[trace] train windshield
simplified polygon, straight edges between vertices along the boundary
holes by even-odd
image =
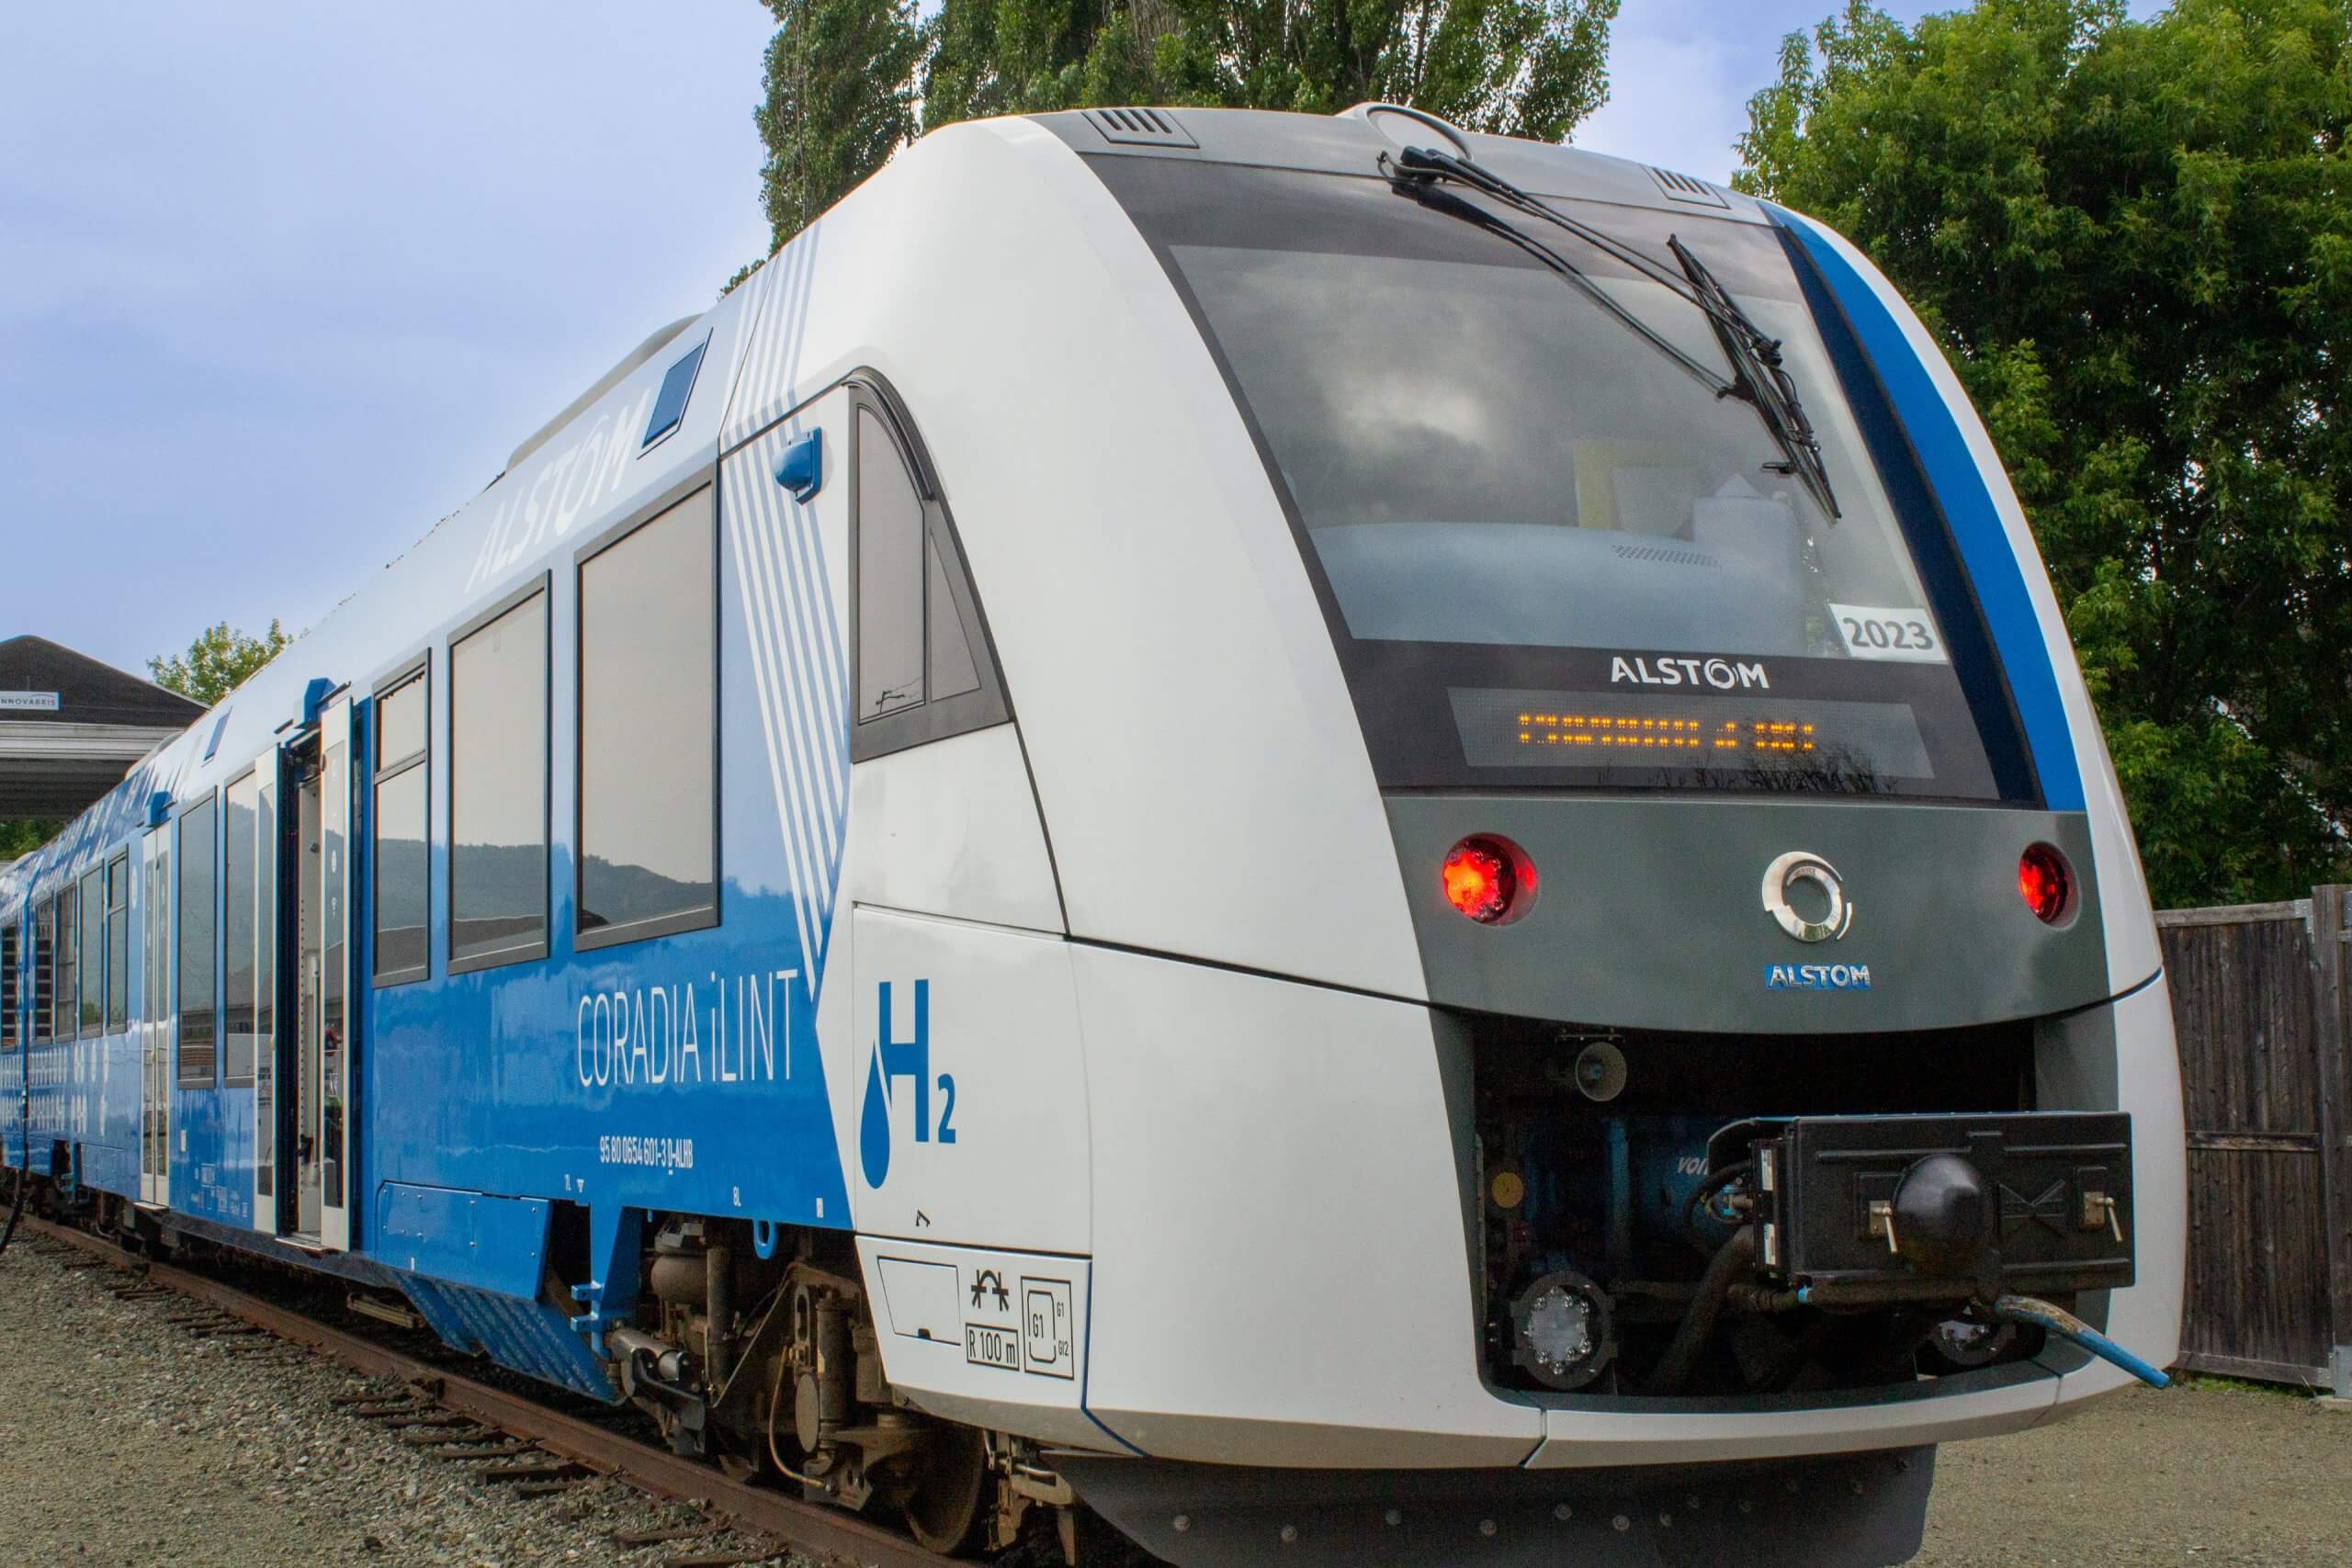
[[[1706,311],[1654,275],[1564,232],[1542,232],[1573,277],[1491,231],[1399,194],[1385,180],[1149,159],[1104,157],[1095,164],[1159,254],[1220,361],[1313,567],[1384,784],[1790,789],[1986,800],[2030,796],[2006,695],[1938,518],[1899,515],[1792,262],[1774,229],[1724,219],[1562,201],[1552,204],[1681,277],[1678,245],[1772,339],[1817,441],[1822,484],[1806,483],[1781,432],[1726,388],[1737,376]]]

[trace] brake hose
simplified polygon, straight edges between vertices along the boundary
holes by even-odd
[[[2002,1294],[1994,1303],[1994,1313],[2004,1320],[2037,1325],[2056,1334],[2156,1388],[2168,1387],[2169,1376],[2064,1310],[2039,1298],[2017,1294]]]

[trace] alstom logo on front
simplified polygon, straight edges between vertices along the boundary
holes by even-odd
[[[859,1128],[860,1165],[867,1185],[877,1190],[885,1184],[890,1168],[896,1106],[902,1100],[911,1103],[911,1138],[918,1144],[933,1142],[929,981],[919,979],[912,984],[911,1034],[903,1040],[896,1035],[891,982],[878,983],[876,1040],[870,1056]],[[944,1100],[935,1130],[937,1143],[953,1145],[957,1140],[954,1125],[956,1086],[952,1074],[941,1073],[935,1082]]]
[[[1828,990],[1869,990],[1872,988],[1871,970],[1867,964],[1802,964],[1772,963],[1765,965],[1764,979],[1767,989]]]
[[[1720,690],[1770,689],[1769,676],[1762,664],[1712,658],[1702,659],[1655,654],[1635,656],[1611,656],[1611,684],[1628,683],[1671,686],[1706,686]]]

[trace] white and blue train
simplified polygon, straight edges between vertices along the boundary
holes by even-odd
[[[518,450],[499,479],[0,884],[10,1158],[90,1221],[158,1247],[225,1246],[339,1276],[506,1367],[659,1416],[673,1444],[911,1524],[933,1548],[988,1551],[1091,1509],[1170,1562],[1883,1563],[1916,1550],[1937,1444],[2051,1421],[2176,1351],[2185,1235],[2182,1104],[2159,948],[2116,780],[2025,518],[1932,337],[1863,256],[1816,222],[1679,175],[1369,106],[1337,117],[1114,108],[954,126],[911,147],[701,317],[663,329]]]

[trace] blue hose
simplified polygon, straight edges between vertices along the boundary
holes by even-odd
[[[2166,1374],[2058,1306],[2035,1297],[2005,1293],[1995,1302],[1996,1314],[2007,1321],[2037,1325],[2077,1345],[2092,1354],[2113,1364],[2159,1390],[2169,1385]]]

